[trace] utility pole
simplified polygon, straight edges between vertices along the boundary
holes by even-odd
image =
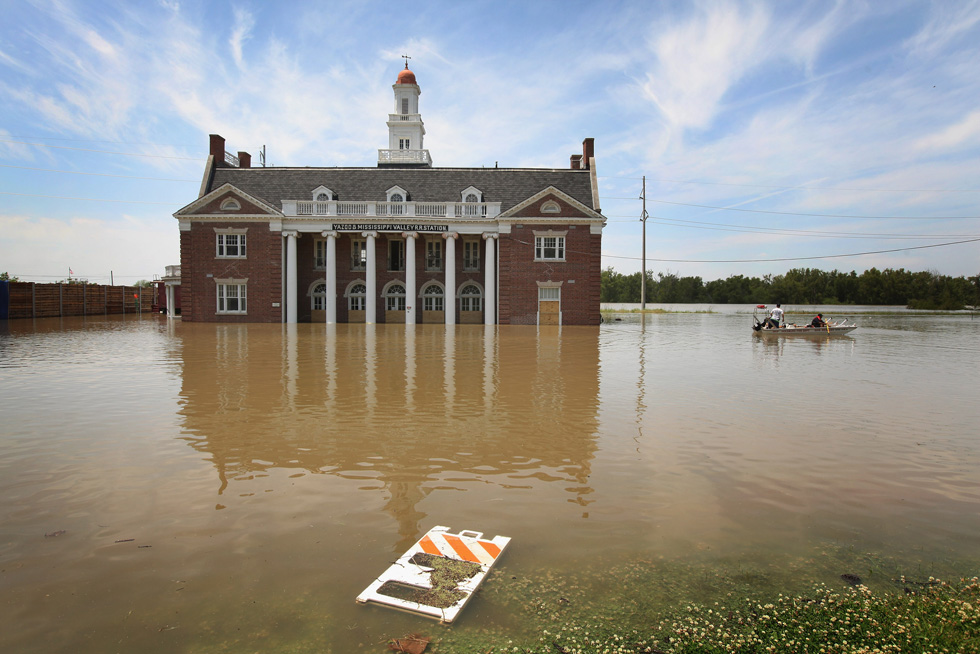
[[[261,165],[262,167],[266,167],[266,147],[267,146],[263,145],[260,154],[260,159]]]
[[[641,218],[642,224],[642,265],[641,288],[641,311],[645,311],[646,303],[646,222],[648,215],[646,209],[646,195],[645,174],[642,179],[642,191],[641,198],[643,202]]]

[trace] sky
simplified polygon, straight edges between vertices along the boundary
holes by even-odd
[[[378,148],[385,148],[393,84],[406,56],[422,90],[419,107],[426,129],[425,144],[436,166],[566,167],[586,137],[594,138],[601,208],[608,221],[603,233],[602,266],[629,275],[643,266],[643,178],[646,183],[646,268],[653,273],[720,279],[783,274],[794,267],[861,272],[874,266],[970,277],[980,272],[980,1],[641,1],[309,2],[0,0],[0,269],[25,281],[50,282],[72,277],[117,284],[153,278],[180,261],[178,226],[172,214],[198,197],[211,132],[225,137],[228,151],[249,151],[256,166],[264,146],[268,166],[376,166]]]

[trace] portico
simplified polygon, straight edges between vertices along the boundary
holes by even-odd
[[[495,314],[492,297],[496,278],[494,245],[498,235],[471,224],[399,223],[391,222],[353,223],[332,223],[328,229],[284,221],[281,232],[284,243],[285,322],[298,322],[303,302],[299,272],[313,267],[323,275],[310,285],[311,316],[328,324],[350,321],[338,319],[338,305],[345,314],[344,289],[338,289],[338,279],[355,275],[363,278],[363,323],[393,322],[381,316],[391,311],[404,312],[404,324],[419,324],[422,313],[418,310],[424,303],[419,280],[426,284],[437,282],[442,291],[441,305],[435,298],[440,293],[430,292],[427,300],[434,306],[427,313],[440,312],[445,325],[456,324],[458,311],[467,311],[471,322],[474,311],[482,311],[485,324],[493,324]],[[481,239],[485,251],[469,262],[463,262],[455,243],[464,235]],[[404,256],[379,256],[394,238],[404,243]],[[310,261],[302,242],[314,239],[322,240],[323,246],[314,247],[316,261]],[[388,303],[385,288],[392,283],[399,284],[392,294],[404,298],[404,307],[398,302]],[[338,251],[355,251],[362,241],[365,250],[349,257],[338,256]],[[346,308],[361,312],[361,300],[357,299]],[[427,250],[426,246],[433,238],[441,247]],[[460,299],[466,296],[465,310],[460,304]]]

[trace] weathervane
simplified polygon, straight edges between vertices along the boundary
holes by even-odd
[[[412,58],[411,57],[407,55],[402,55],[401,57],[405,59],[405,68],[407,71],[408,67],[408,60]]]

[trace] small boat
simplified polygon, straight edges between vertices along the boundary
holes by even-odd
[[[826,322],[824,326],[814,327],[807,325],[788,324],[778,328],[771,327],[767,321],[760,321],[756,318],[753,325],[754,334],[761,336],[781,337],[786,336],[829,336],[847,334],[858,327],[853,323],[847,323],[846,319]]]

